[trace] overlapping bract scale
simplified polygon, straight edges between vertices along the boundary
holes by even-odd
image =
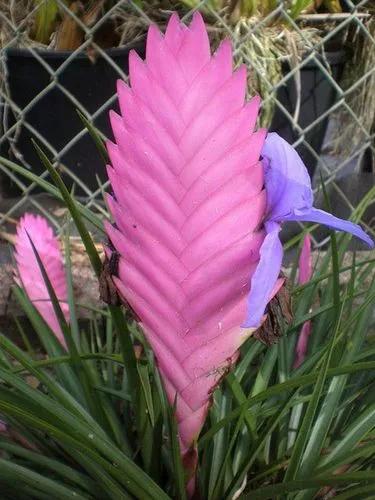
[[[113,278],[120,293],[136,312],[156,356],[169,399],[173,403],[177,392],[177,416],[182,449],[185,453],[192,445],[203,424],[212,391],[227,369],[236,360],[238,348],[250,332],[240,327],[246,316],[246,297],[249,291],[249,283],[259,259],[259,250],[264,239],[262,224],[266,206],[266,198],[263,186],[263,169],[259,159],[265,136],[265,130],[254,131],[259,105],[258,97],[245,103],[246,72],[243,66],[233,72],[231,47],[228,41],[223,42],[211,57],[208,36],[201,16],[196,13],[189,27],[182,24],[175,14],[171,18],[164,36],[152,25],[148,33],[146,58],[143,62],[134,52],[130,56],[130,87],[119,81],[118,90],[121,116],[111,112],[111,123],[116,143],[107,143],[111,164],[107,169],[114,195],[108,197],[108,204],[115,223],[106,225],[108,237],[120,256],[118,275]]]
[[[69,309],[67,301],[67,285],[62,256],[57,238],[54,236],[52,228],[48,224],[46,219],[40,216],[27,213],[21,218],[17,228],[15,251],[15,257],[17,266],[16,279],[26,292],[30,300],[56,336],[61,344],[65,346],[65,339],[55,312],[39,265],[30,241],[32,241],[40,258],[57,297],[66,320],[69,321]]]

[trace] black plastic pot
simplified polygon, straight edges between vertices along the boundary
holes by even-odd
[[[375,155],[373,152],[372,148],[368,147],[365,151],[361,160],[360,169],[361,172],[368,173],[375,173]]]
[[[51,76],[43,65],[48,65],[53,71],[63,66],[63,70],[57,77],[57,81],[61,87],[65,89],[92,114],[114,95],[116,80],[120,77],[114,66],[100,56],[93,64],[84,53],[69,60],[70,52],[37,51],[42,63],[28,50],[11,49],[6,52],[7,78],[11,99],[20,109],[24,109],[35,98],[34,102],[23,118],[38,133],[34,134],[27,126],[22,126],[16,138],[15,147],[35,173],[41,174],[44,169],[30,141],[33,136],[39,143],[38,134],[46,140],[59,152],[84,128],[76,112],[77,106],[61,89],[54,86],[40,98],[36,97],[51,83]],[[301,71],[301,104],[298,124],[303,129],[328,110],[336,100],[336,92],[333,86],[326,78],[315,61],[306,64]],[[65,165],[92,190],[98,189],[97,174],[103,182],[106,178],[104,165],[91,138],[86,134],[75,142],[62,154],[60,161]],[[293,128],[284,112],[277,108],[270,129],[276,131],[290,143],[296,141],[299,135]],[[124,72],[128,73],[128,53],[131,48],[135,48],[140,55],[144,56],[144,45],[141,41],[138,45],[108,50],[107,54]],[[297,96],[294,78],[289,78],[287,84],[278,90],[278,99],[292,116]],[[327,125],[327,116],[305,134],[305,139],[319,155]],[[111,136],[108,117],[108,109],[117,107],[117,102],[114,100],[103,108],[93,124],[108,136]],[[336,80],[340,77],[343,66],[344,52],[333,52],[325,55],[331,67],[332,77]],[[312,175],[316,165],[316,159],[303,143],[298,149]],[[3,190],[5,196],[14,196],[21,193],[9,178],[3,178]],[[12,160],[18,162],[9,146],[7,138],[0,138],[0,153]],[[65,175],[64,180],[70,188],[73,182],[70,176]],[[9,127],[16,121],[10,110]],[[80,189],[76,189],[77,194],[86,194]]]
[[[27,126],[23,125],[16,137],[15,147],[34,172],[39,175],[45,170],[29,139],[33,138],[43,146],[38,136],[43,137],[58,151],[62,150],[84,127],[77,113],[77,100],[91,115],[100,108],[115,94],[116,80],[121,77],[116,69],[116,65],[128,74],[128,57],[130,49],[135,48],[141,55],[144,51],[144,43],[106,50],[106,54],[112,59],[113,65],[104,58],[99,56],[94,63],[83,53],[69,59],[71,52],[37,51],[40,61],[27,49],[7,49],[6,54],[7,82],[11,99],[22,110],[36,99],[23,118],[38,134],[33,133]],[[106,174],[103,162],[90,136],[86,134],[75,142],[62,154],[60,161],[65,165],[92,190],[98,189],[97,174],[103,182]],[[108,109],[117,109],[117,102],[114,98],[94,120],[94,125],[108,136],[111,135],[108,117]],[[19,195],[21,190],[4,174],[2,192],[7,197]],[[8,139],[3,136],[0,140],[0,150],[2,155],[19,163],[9,146]],[[56,78],[60,88],[54,86],[39,99],[38,96],[52,81],[51,75],[44,66],[47,65],[54,71],[62,69]],[[15,123],[15,116],[10,109],[8,128]],[[73,182],[70,176],[64,175],[65,181],[70,188]],[[74,99],[68,97],[61,89],[65,89]],[[79,188],[75,191],[79,194],[86,194]]]
[[[313,59],[305,64],[300,71],[301,94],[300,99],[300,108],[298,124],[303,130],[328,111],[339,97],[333,83],[331,83],[315,60]],[[278,133],[292,145],[299,137],[299,132],[293,128],[291,121],[283,110],[277,106],[270,129]],[[297,90],[294,76],[288,78],[287,84],[278,90],[277,99],[288,112],[293,116],[297,100]],[[304,139],[318,155],[320,154],[329,118],[327,115],[315,125],[305,133]],[[332,79],[336,81],[340,80],[344,66],[345,56],[344,50],[334,52],[326,52],[325,59],[320,61],[324,67],[328,61]],[[297,148],[312,177],[318,160],[309,147],[302,143]],[[289,66],[284,68],[285,75],[290,71]]]

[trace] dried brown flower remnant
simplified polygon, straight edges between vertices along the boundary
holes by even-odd
[[[290,324],[293,318],[291,304],[291,299],[287,285],[285,283],[268,305],[267,312],[267,316],[261,327],[253,334],[256,339],[269,346],[277,342],[282,335],[283,331],[283,324]]]
[[[112,275],[117,275],[118,257],[117,252],[113,251],[110,258],[106,257],[103,264],[102,271],[99,278],[99,288],[100,296],[101,300],[109,305],[118,306],[121,304],[115,285],[113,282]]]

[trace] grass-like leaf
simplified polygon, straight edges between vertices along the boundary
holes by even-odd
[[[59,189],[49,182],[25,168],[5,158],[0,156],[0,169],[3,164],[3,170],[8,169],[17,173],[41,187],[45,192],[49,193],[59,200],[64,201],[64,199]],[[103,233],[104,233],[103,225],[101,219],[91,210],[80,203],[76,202],[77,207],[79,211],[86,220],[95,226],[96,229]]]
[[[338,268],[338,260],[335,236],[332,233],[332,261],[334,277],[334,295],[335,315],[336,317],[333,329],[334,333],[330,339],[329,347],[324,359],[323,365],[318,374],[313,393],[309,403],[296,440],[288,467],[284,479],[284,483],[293,480],[299,475],[299,470],[306,444],[307,444],[310,431],[313,424],[313,420],[317,409],[326,379],[328,370],[331,360],[336,338],[338,334],[340,325],[340,320],[342,316],[342,306],[340,311],[339,279]]]
[[[55,185],[58,189],[73,219],[81,237],[94,271],[99,277],[101,269],[101,262],[93,240],[83,221],[79,210],[75,201],[72,197],[60,176],[42,149],[33,140],[33,144],[43,164],[48,171]]]
[[[278,495],[284,494],[290,492],[300,491],[307,488],[318,488],[324,486],[346,485],[371,483],[371,487],[375,490],[375,480],[373,472],[354,472],[340,475],[323,475],[312,478],[307,478],[266,486],[253,491],[247,495],[243,495],[243,500],[249,500],[258,499],[262,500],[270,498],[277,498]]]
[[[226,417],[215,424],[200,438],[199,445],[202,447],[222,428],[229,424],[239,416],[244,409],[250,408],[258,403],[274,396],[278,395],[284,391],[288,391],[297,387],[302,387],[315,384],[320,373],[310,373],[310,374],[293,378],[283,383],[273,385],[255,396],[248,398],[246,402],[241,405],[227,414]],[[348,373],[352,373],[361,372],[367,370],[371,371],[375,369],[375,361],[370,362],[356,363],[346,366],[342,366],[328,369],[327,373],[327,377],[331,377]]]
[[[9,461],[0,459],[0,480],[10,484],[19,483],[27,485],[38,491],[47,495],[51,498],[58,498],[62,500],[70,500],[75,497],[78,500],[87,500],[89,496],[79,493],[78,489],[69,488],[60,483],[60,482],[49,479],[46,475],[39,474],[29,469],[16,464]]]
[[[185,475],[183,465],[182,465],[180,449],[178,438],[177,424],[175,416],[176,406],[176,399],[173,406],[168,406],[168,427],[170,444],[171,450],[171,454],[173,470],[173,482],[175,486],[175,498],[179,500],[186,500]]]
[[[104,141],[99,132],[87,118],[82,114],[80,110],[77,109],[76,111],[78,115],[85,127],[95,143],[104,163],[108,163],[108,159],[109,160],[107,151],[105,147]]]

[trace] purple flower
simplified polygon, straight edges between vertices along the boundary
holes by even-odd
[[[260,324],[270,297],[277,281],[281,267],[283,254],[282,247],[279,237],[282,222],[293,221],[306,221],[324,224],[333,229],[348,232],[361,239],[373,248],[374,244],[370,237],[356,224],[338,218],[324,211],[313,207],[313,195],[310,178],[305,166],[295,149],[276,133],[268,133],[262,152],[265,181],[265,188],[267,195],[267,214],[264,224],[266,232],[266,236],[260,251],[260,261],[251,280],[251,288],[248,298],[248,312],[244,327],[257,328]]]

